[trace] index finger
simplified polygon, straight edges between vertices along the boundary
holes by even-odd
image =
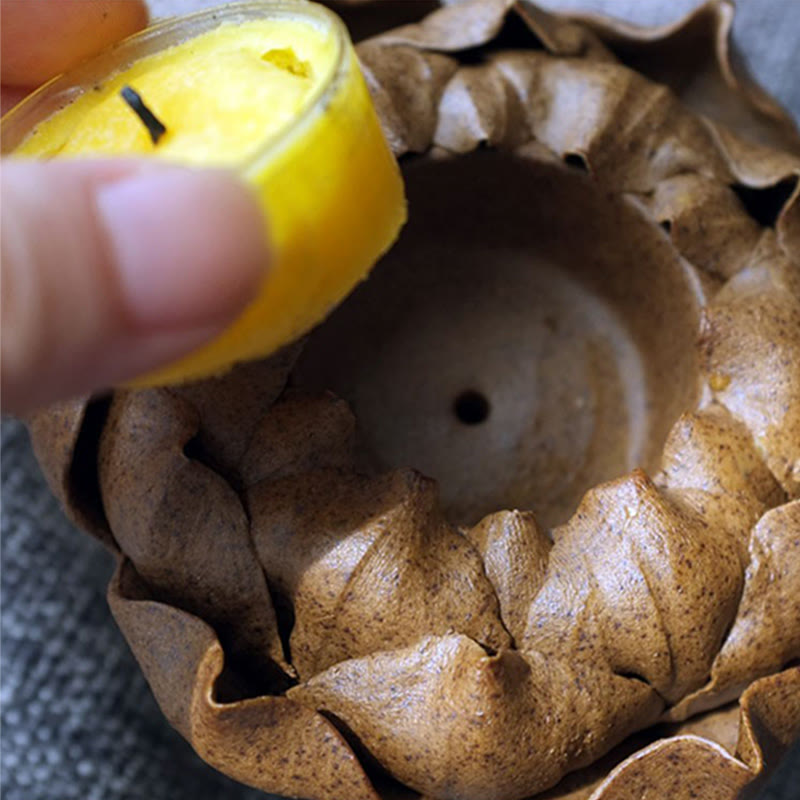
[[[4,85],[19,87],[35,87],[104,49],[119,40],[141,29],[147,24],[148,16],[147,8],[142,0],[38,0],[2,0],[0,11],[2,15],[0,30],[0,76]]]

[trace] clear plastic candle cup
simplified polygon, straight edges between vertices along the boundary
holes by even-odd
[[[2,120],[2,153],[41,159],[117,156],[151,157],[189,166],[229,167],[254,189],[264,210],[274,254],[257,298],[231,326],[214,341],[177,362],[144,377],[139,383],[154,384],[184,381],[223,372],[235,362],[267,356],[312,328],[361,281],[396,237],[406,217],[402,178],[379,124],[346,29],[337,16],[324,7],[301,0],[242,2],[159,23],[39,89]]]

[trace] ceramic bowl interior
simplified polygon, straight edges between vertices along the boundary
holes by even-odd
[[[692,270],[677,256],[664,232],[628,202],[603,191],[579,169],[482,149],[454,159],[412,158],[404,162],[411,218],[399,242],[360,288],[312,334],[294,373],[294,383],[309,390],[330,389],[350,402],[358,421],[361,467],[376,471],[409,465],[439,481],[444,506],[452,522],[468,524],[502,508],[531,509],[546,527],[564,522],[589,487],[638,467],[655,472],[666,435],[679,414],[696,403],[698,388],[696,345],[701,292]]]

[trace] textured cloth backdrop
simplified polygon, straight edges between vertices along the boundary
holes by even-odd
[[[21,424],[6,420],[2,430],[2,681],[0,691],[2,718],[0,766],[4,800],[265,800],[265,794],[236,785],[202,763],[164,720],[109,613],[103,594],[112,570],[111,558],[95,542],[74,530],[64,518],[39,473]],[[800,60],[797,53],[800,36],[800,0],[740,0],[734,36],[740,53],[754,76],[800,119]],[[545,0],[548,7],[598,10],[641,24],[672,22],[698,3],[691,0]],[[800,791],[800,745],[786,760],[762,800],[796,800]],[[219,4],[219,0],[151,0],[153,16],[164,16]]]

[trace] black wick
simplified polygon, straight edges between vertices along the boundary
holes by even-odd
[[[145,104],[141,97],[134,89],[129,86],[125,86],[120,93],[121,97],[139,118],[147,130],[151,138],[155,146],[167,130],[165,126],[153,113]]]

